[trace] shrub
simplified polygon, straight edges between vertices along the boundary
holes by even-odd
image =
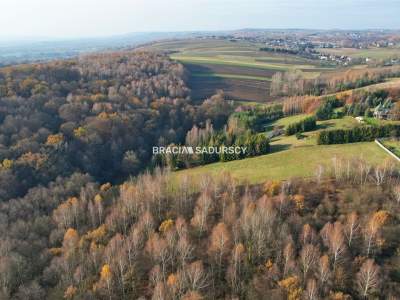
[[[331,119],[335,117],[334,109],[343,105],[342,101],[339,100],[335,97],[327,97],[323,103],[318,109],[316,112],[316,116],[318,120],[324,120]]]
[[[298,122],[290,124],[286,129],[286,135],[292,135],[298,133],[304,132],[311,131],[315,129],[317,125],[316,123],[316,119],[313,115],[312,117],[308,117]]]

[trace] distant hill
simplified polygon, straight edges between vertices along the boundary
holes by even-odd
[[[187,38],[205,33],[185,32],[152,32],[150,33],[132,33],[121,35],[93,38],[67,39],[35,38],[16,39],[12,40],[3,38],[0,38],[0,66],[39,61],[45,61],[55,59],[62,59],[74,57],[82,53],[129,48],[137,46],[137,45],[159,40],[175,38]]]

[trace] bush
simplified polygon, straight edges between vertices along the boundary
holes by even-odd
[[[234,113],[231,118],[237,118],[239,127],[245,130],[250,130],[254,132],[259,132],[263,131],[266,124],[270,122],[278,119],[283,117],[282,105],[274,105],[266,107],[260,108],[255,108],[251,110],[239,112]]]
[[[324,120],[331,119],[335,117],[334,109],[343,105],[343,103],[335,97],[328,97],[318,109],[316,112],[316,116],[318,120]]]
[[[315,130],[317,125],[316,123],[316,119],[313,115],[312,117],[308,117],[298,122],[290,124],[288,126],[286,129],[286,135],[292,135],[298,133],[310,131]]]

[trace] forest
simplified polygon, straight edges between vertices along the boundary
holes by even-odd
[[[176,177],[176,169],[213,162],[241,159],[246,157],[163,157],[152,157],[152,146],[184,145],[195,146],[246,145],[250,150],[247,157],[270,153],[270,144],[264,126],[283,117],[302,113],[315,114],[288,125],[286,134],[291,135],[315,130],[318,121],[336,117],[338,107],[348,114],[369,109],[395,93],[353,94],[347,97],[320,97],[294,92],[277,104],[246,109],[227,100],[222,92],[202,101],[194,101],[187,85],[188,71],[179,63],[158,52],[124,51],[88,55],[66,60],[0,68],[0,300],[50,299],[99,300],[136,299],[172,300],[229,299],[333,299],[395,299],[400,293],[400,175],[389,160],[375,166],[361,159],[346,159],[336,156],[317,168],[312,177],[271,180],[255,184],[239,181],[226,172],[214,175]],[[384,125],[361,133],[392,135],[399,125]],[[339,138],[330,134],[323,143],[339,142]],[[320,131],[320,137],[334,131]],[[373,81],[383,79],[374,73]],[[343,138],[344,130],[335,133]]]
[[[285,181],[268,181],[261,185],[239,185],[228,173],[218,177],[184,178],[177,183],[167,171],[156,170],[153,174],[145,174],[118,186],[107,184],[99,185],[88,175],[75,174],[68,178],[57,180],[46,188],[42,187],[31,189],[27,196],[0,204],[2,236],[0,266],[1,299],[28,299],[161,299],[378,299],[381,294],[393,300],[399,293],[399,236],[400,188],[398,175],[388,163],[373,167],[360,160],[346,161],[336,157],[331,163],[319,166],[312,179],[293,179]]]
[[[229,103],[223,99],[223,95],[217,95],[195,106],[190,102],[190,92],[185,83],[185,71],[182,65],[173,62],[163,55],[137,52],[116,53],[85,56],[69,61],[59,61],[43,64],[21,65],[0,69],[0,201],[23,196],[30,188],[40,185],[46,185],[60,176],[65,177],[77,172],[90,174],[96,181],[103,182],[122,180],[130,175],[135,175],[147,167],[151,158],[151,146],[185,142],[186,132],[195,125],[204,126],[206,120],[210,120],[216,129],[221,128],[232,110]]]

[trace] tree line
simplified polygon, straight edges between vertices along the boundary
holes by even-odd
[[[383,82],[387,78],[391,78],[400,76],[400,67],[396,66],[390,66],[392,67],[370,68],[364,70],[350,69],[332,74],[322,74],[313,80],[305,77],[302,71],[298,70],[285,72],[277,72],[272,77],[270,92],[271,96],[290,96],[313,95],[318,96],[326,94],[344,91],[362,87],[377,83]]]
[[[237,128],[235,123],[231,120],[228,126],[221,130],[214,131],[213,126],[209,121],[204,128],[200,128],[195,125],[187,134],[186,139],[186,143],[179,147],[190,147],[194,153],[182,152],[184,153],[165,153],[154,156],[152,163],[156,166],[167,167],[173,170],[182,169],[217,162],[219,161],[224,162],[242,159],[261,155],[269,153],[270,149],[269,140],[265,133],[252,132],[249,128],[245,130]],[[172,148],[179,145],[172,144],[168,146]]]
[[[340,129],[324,130],[319,132],[317,136],[317,144],[341,144],[359,142],[368,141],[372,141],[377,138],[390,137],[396,137],[400,135],[400,125],[396,124],[384,124],[386,125],[372,126],[357,126],[353,128],[347,129]]]

